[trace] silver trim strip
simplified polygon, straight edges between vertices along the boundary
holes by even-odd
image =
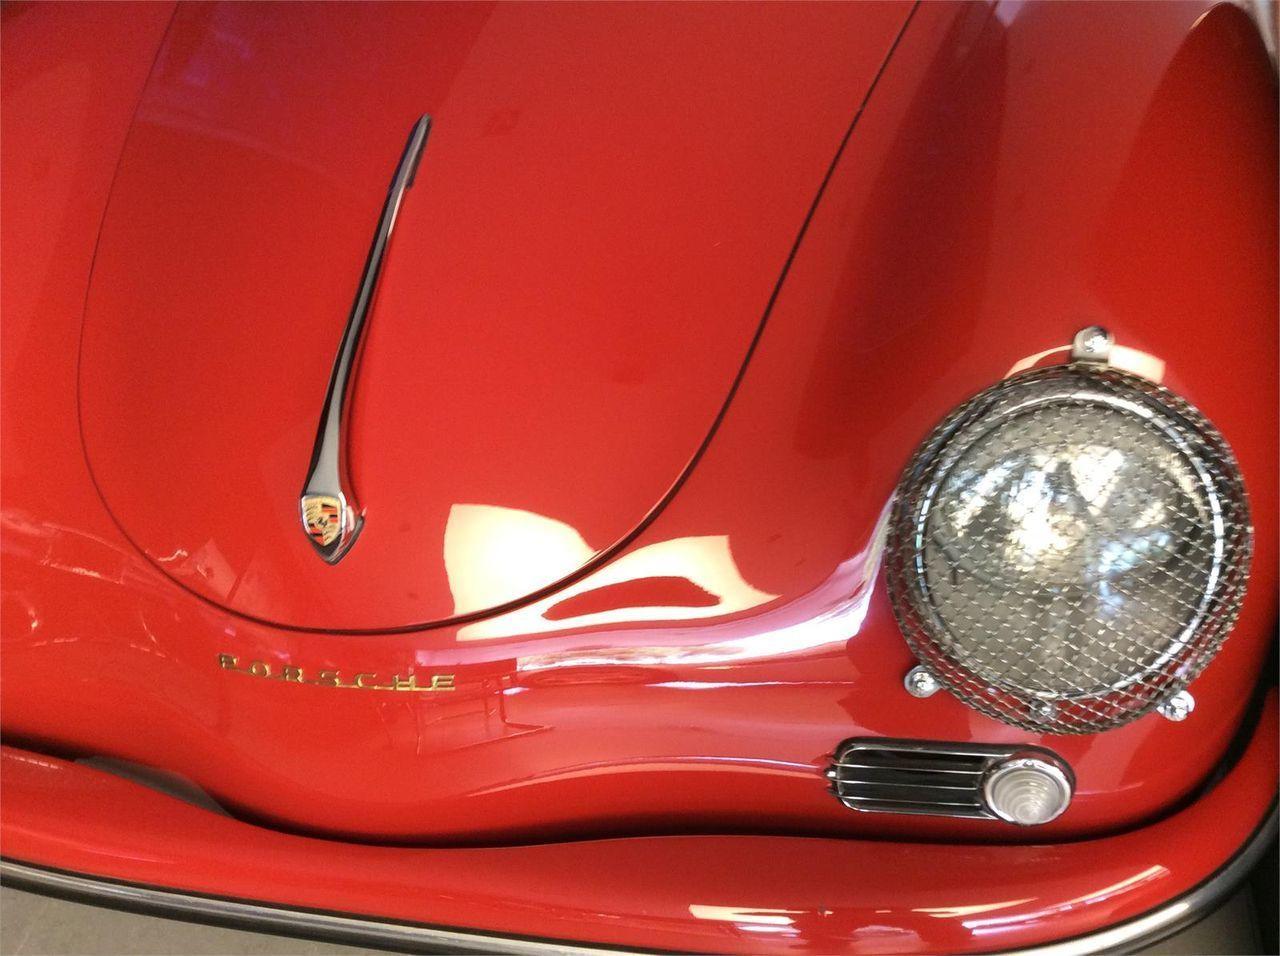
[[[100,879],[41,868],[9,860],[0,860],[0,882],[72,897],[88,897],[105,904],[166,915],[295,936],[393,948],[404,951],[439,951],[464,954],[492,953],[513,956],[600,956],[622,952],[615,949],[492,935],[406,923],[398,923],[198,895]]]
[[[397,923],[190,894],[60,872],[0,858],[0,882],[65,895],[85,897],[122,907],[265,930],[285,935],[321,938],[359,944],[387,946],[409,951],[440,950],[456,953],[491,953],[515,956],[602,956],[636,951],[569,943],[507,937],[407,923]],[[1044,946],[1005,952],[1019,956],[1070,956],[1127,951],[1163,940],[1206,914],[1231,893],[1277,837],[1277,814],[1274,805],[1265,820],[1229,862],[1196,888],[1151,913],[1096,933]]]
[[[1265,820],[1231,860],[1205,881],[1182,896],[1147,914],[1095,933],[1038,947],[1007,951],[1012,956],[1092,956],[1096,954],[1126,952],[1154,944],[1171,936],[1205,916],[1230,895],[1258,862],[1277,836],[1277,812],[1274,804]]]
[[[346,460],[346,421],[350,408],[352,376],[368,315],[386,251],[404,194],[413,183],[431,125],[431,117],[424,115],[413,126],[390,186],[332,371],[320,419],[311,461],[299,503],[301,523],[320,556],[331,565],[340,561],[355,540],[363,525],[363,513],[356,500]],[[327,527],[330,521],[336,522],[336,534],[321,536],[316,527]]]

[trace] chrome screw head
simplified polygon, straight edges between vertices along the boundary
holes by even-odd
[[[1193,711],[1195,707],[1195,701],[1192,695],[1186,690],[1182,690],[1157,707],[1157,712],[1170,721],[1177,722],[1185,720]]]
[[[1113,339],[1111,333],[1101,326],[1093,325],[1080,330],[1074,337],[1071,355],[1072,361],[1083,362],[1105,363],[1109,362]]]
[[[1036,703],[1032,709],[1035,716],[1040,719],[1046,721],[1051,721],[1056,717],[1057,711],[1056,705],[1053,701],[1043,700]]]
[[[929,670],[922,666],[916,666],[909,671],[904,679],[904,685],[909,694],[914,697],[923,699],[931,696],[941,689],[941,684]]]

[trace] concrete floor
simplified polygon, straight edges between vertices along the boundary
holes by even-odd
[[[375,956],[379,951],[281,937],[132,914],[44,897],[5,887],[0,890],[0,955],[10,956],[188,956]],[[1251,900],[1246,888],[1211,918],[1142,953],[1175,956],[1195,954],[1257,954],[1263,952],[1252,928]]]
[[[50,898],[6,887],[0,890],[0,953],[4,956],[160,956],[342,956],[386,955],[380,951],[295,939],[134,914]]]

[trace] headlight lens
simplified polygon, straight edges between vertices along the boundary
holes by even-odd
[[[1231,451],[1212,426],[1189,405],[1159,385],[1112,369],[1083,363],[1034,371],[1000,383],[963,405],[925,440],[903,477],[890,526],[887,580],[903,633],[919,659],[959,697],[986,713],[1029,729],[1060,733],[1096,731],[1128,721],[1153,708],[1185,686],[1218,650],[1237,612],[1245,581],[1251,537],[1246,501]]]

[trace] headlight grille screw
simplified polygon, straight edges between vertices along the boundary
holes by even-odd
[[[904,679],[904,685],[907,691],[914,697],[923,699],[931,696],[941,689],[941,685],[937,678],[927,669],[922,666],[916,666],[909,671]]]
[[[1108,330],[1100,326],[1094,325],[1080,330],[1074,337],[1071,354],[1072,361],[1108,364],[1114,339]]]
[[[1185,689],[1175,694],[1166,701],[1158,706],[1157,710],[1162,716],[1171,721],[1178,722],[1185,720],[1193,711],[1195,707],[1195,701],[1192,695]]]

